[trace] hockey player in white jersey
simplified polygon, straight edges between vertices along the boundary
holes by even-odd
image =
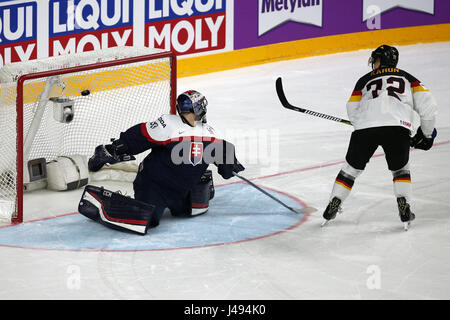
[[[369,62],[373,70],[359,79],[347,104],[347,112],[354,129],[349,144],[346,156],[346,162],[337,176],[330,197],[330,201],[323,214],[325,220],[323,224],[335,218],[342,204],[350,193],[356,178],[362,173],[378,146],[382,146],[388,166],[393,176],[393,187],[401,220],[404,224],[406,230],[415,216],[411,209],[411,179],[409,163],[409,156],[410,146],[418,149],[429,150],[432,146],[437,133],[435,126],[435,120],[437,112],[437,104],[428,89],[417,79],[405,71],[397,68],[399,53],[396,48],[386,45],[382,45],[372,52]],[[414,110],[420,117],[420,125],[415,136],[411,138],[411,133]]]
[[[122,161],[129,160],[132,156],[150,149],[152,150],[139,165],[139,170],[133,184],[134,190],[134,199],[93,186],[86,187],[79,205],[79,213],[113,228],[128,229],[143,234],[147,233],[147,228],[157,226],[163,214],[167,211],[176,216],[194,216],[206,212],[214,192],[211,171],[207,170],[210,163],[216,165],[219,174],[227,180],[245,168],[236,159],[233,145],[217,136],[215,129],[206,122],[207,100],[203,95],[193,89],[178,95],[177,106],[178,115],[162,115],[154,121],[140,123],[121,133],[118,139],[107,145],[99,145],[95,150],[95,154],[89,159],[89,171],[98,171],[107,163],[112,164]]]

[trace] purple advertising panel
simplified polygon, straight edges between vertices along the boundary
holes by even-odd
[[[328,0],[250,0],[248,1],[235,1],[234,8],[234,24],[235,28],[234,43],[234,49],[240,49],[290,41],[334,35],[395,28],[450,23],[450,1],[446,0],[348,0],[344,1]]]

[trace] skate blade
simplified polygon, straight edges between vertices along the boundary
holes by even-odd
[[[404,230],[407,231],[408,231],[410,226],[410,222],[404,222]]]
[[[329,222],[331,220],[329,220],[323,219],[325,220],[321,223],[321,227],[322,227],[326,226]]]
[[[297,211],[299,213],[312,213],[317,211],[317,209],[313,207],[303,207],[305,208],[295,209],[295,211]]]
[[[294,208],[290,207],[289,209],[293,212],[300,214],[308,214],[317,211],[317,209],[313,207],[296,208]]]

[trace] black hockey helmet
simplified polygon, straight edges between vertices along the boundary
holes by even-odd
[[[382,45],[375,50],[371,53],[371,57],[369,59],[369,64],[371,64],[373,70],[373,65],[378,58],[380,58],[380,66],[387,67],[396,67],[398,63],[399,58],[399,54],[398,50],[394,47],[387,45]]]
[[[201,119],[205,117],[207,110],[207,105],[208,103],[205,97],[200,92],[193,90],[189,90],[180,94],[177,98],[176,107],[179,114],[192,112]]]

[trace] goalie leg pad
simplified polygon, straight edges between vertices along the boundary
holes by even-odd
[[[152,223],[155,206],[151,205],[103,188],[90,185],[86,186],[78,206],[78,211],[83,215],[91,219],[114,229],[124,230],[129,230],[141,234],[146,234],[148,228]]]

